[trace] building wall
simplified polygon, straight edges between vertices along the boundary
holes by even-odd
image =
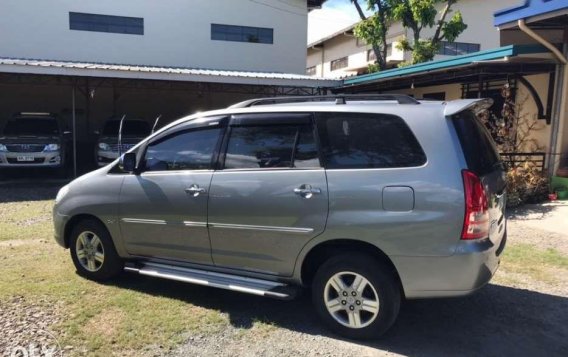
[[[66,0],[0,0],[0,56],[5,57],[129,64],[235,70],[304,73],[306,60],[305,43],[307,35],[307,2],[303,0],[263,0],[264,5],[246,0],[169,0],[165,2],[153,0],[106,0],[88,1]],[[144,35],[135,35],[69,30],[69,11],[97,14],[144,18]],[[274,28],[274,44],[219,41],[211,40],[211,23]]]
[[[516,97],[516,101],[520,109],[519,116],[524,117],[527,123],[521,127],[525,131],[527,124],[536,123],[528,138],[527,146],[521,149],[528,152],[534,151],[547,152],[550,146],[551,125],[547,125],[545,120],[539,120],[537,116],[538,111],[534,100],[524,85],[518,82],[518,88]],[[461,99],[462,92],[460,83],[452,84],[411,88],[402,90],[390,91],[384,93],[398,93],[411,95],[418,99],[422,99],[425,94],[438,93],[442,92],[445,93],[445,100],[452,100]],[[548,91],[548,82],[549,78],[548,74],[539,74],[525,77],[531,84],[539,94],[542,103],[546,106]],[[532,147],[531,140],[534,140],[537,147]]]
[[[317,46],[308,48],[307,53],[307,68],[314,66],[316,67],[315,76],[337,78],[347,76],[355,75],[360,71],[367,68],[374,61],[368,61],[367,52],[371,47],[358,40],[355,36],[349,32],[337,36],[325,42],[323,47]],[[387,39],[387,43],[390,44],[396,41],[405,35],[406,31],[400,26],[397,28],[393,27]],[[333,71],[331,69],[331,61],[341,58],[347,56],[348,58],[348,67]],[[393,67],[403,59],[402,52],[393,47],[393,55],[386,58]]]
[[[324,58],[322,63],[321,50],[308,49],[307,68],[317,65],[316,76],[339,77],[357,74],[357,69],[366,67],[370,62],[366,61],[366,52],[371,46],[358,47],[356,37],[340,34],[335,37],[323,43]],[[457,42],[480,44],[480,51],[500,47],[500,37],[499,32],[493,25],[493,15],[497,10],[522,4],[525,0],[501,0],[497,1],[481,0],[461,0],[452,6],[452,11],[461,11],[463,20],[469,27],[458,37]],[[387,43],[395,41],[401,37],[412,38],[412,32],[405,29],[401,23],[394,23],[389,29]],[[330,61],[345,56],[349,56],[350,67],[335,71],[330,71]],[[402,60],[411,60],[411,53],[405,52],[402,58],[392,58],[391,65],[396,66]],[[425,38],[433,36],[435,29],[426,28],[421,31],[421,37]],[[436,55],[434,60],[453,57],[444,55]],[[447,18],[451,18],[451,12]],[[443,4],[439,4],[441,9]]]

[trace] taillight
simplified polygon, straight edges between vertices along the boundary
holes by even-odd
[[[486,237],[489,235],[489,217],[487,196],[485,190],[479,177],[474,173],[468,170],[463,170],[462,175],[464,184],[465,198],[465,204],[466,208],[465,213],[463,229],[461,239],[465,240],[478,239]]]

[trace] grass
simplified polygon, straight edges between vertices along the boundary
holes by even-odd
[[[504,270],[510,272],[517,274],[527,275],[535,280],[542,281],[549,283],[556,283],[562,280],[563,276],[559,276],[559,270],[563,275],[568,274],[568,256],[564,255],[556,250],[552,249],[541,250],[530,244],[519,243],[507,245],[502,260]]]
[[[139,355],[140,351],[149,348],[168,349],[183,341],[190,333],[210,334],[225,328],[229,322],[227,317],[217,310],[195,306],[184,299],[184,294],[196,293],[190,288],[177,294],[162,294],[166,289],[148,290],[146,286],[150,280],[133,276],[123,278],[114,285],[91,282],[76,275],[68,252],[54,242],[50,216],[52,201],[19,202],[0,203],[0,262],[0,304],[16,296],[23,296],[27,304],[42,301],[48,301],[46,308],[57,308],[63,322],[51,327],[61,344],[73,346],[73,354],[105,355]],[[197,294],[203,294],[203,290],[198,290]]]
[[[229,317],[207,302],[210,298],[207,289],[194,287],[190,285],[129,275],[112,284],[101,284],[92,282],[77,276],[68,252],[57,245],[53,239],[51,212],[53,200],[0,203],[0,303],[21,295],[28,304],[40,304],[46,308],[56,309],[61,316],[61,322],[51,328],[63,346],[73,346],[72,354],[84,354],[105,356],[118,355],[160,354],[177,345],[193,334],[208,335],[220,332],[230,324]],[[532,279],[553,283],[562,279],[557,272],[568,273],[568,257],[554,250],[540,250],[531,245],[514,243],[506,246],[501,269],[514,277],[528,276]],[[261,339],[278,328],[269,321],[254,319],[252,329],[239,331],[241,335],[254,334]],[[504,274],[502,280],[498,277],[497,281],[509,279]]]

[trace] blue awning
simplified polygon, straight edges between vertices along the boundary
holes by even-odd
[[[500,26],[509,23],[515,22],[520,19],[524,19],[545,14],[568,9],[568,0],[526,0],[523,5],[498,11],[494,14],[494,26]]]

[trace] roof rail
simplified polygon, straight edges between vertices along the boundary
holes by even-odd
[[[228,108],[246,108],[258,105],[280,104],[289,103],[316,102],[335,101],[336,104],[344,104],[348,101],[375,100],[396,101],[400,104],[421,104],[415,99],[407,95],[399,94],[340,94],[336,95],[312,96],[300,96],[278,97],[261,98],[248,100],[233,105]]]

